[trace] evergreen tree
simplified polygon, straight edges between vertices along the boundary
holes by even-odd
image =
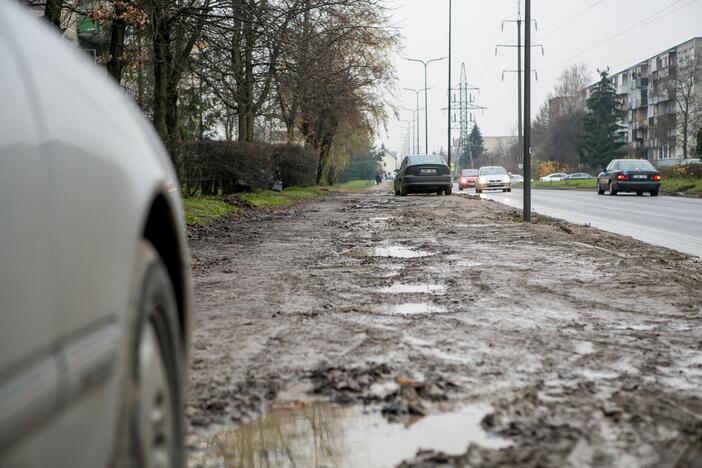
[[[587,101],[587,112],[583,121],[583,131],[581,138],[583,161],[592,167],[599,169],[603,168],[613,159],[620,156],[623,143],[617,140],[616,133],[622,126],[618,123],[625,117],[614,85],[608,75],[607,71],[600,72],[601,80],[593,86],[591,94]]]
[[[480,130],[476,122],[475,123],[468,138],[472,149],[472,154],[474,159],[480,157],[485,150],[484,145],[484,141]]]

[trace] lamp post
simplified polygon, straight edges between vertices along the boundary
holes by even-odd
[[[420,151],[420,130],[419,113],[420,109],[419,98],[419,94],[424,91],[426,95],[426,91],[427,90],[423,89],[403,88],[404,90],[416,93],[416,118],[417,122],[416,127],[416,149],[415,154],[418,154]],[[432,89],[431,87],[426,89]]]
[[[428,67],[432,62],[437,62],[446,59],[446,57],[432,59],[425,61],[420,59],[405,57],[406,60],[414,62],[421,63],[424,67],[424,80],[425,84],[424,88],[425,92],[425,153],[428,154],[429,153],[428,146],[428,102],[427,89],[428,81],[427,77],[428,73],[427,71]]]
[[[402,139],[407,141],[403,141],[403,145],[405,145],[406,151],[406,156],[410,154],[410,150],[411,132],[411,127],[415,126],[414,125],[414,120],[403,120],[405,119],[400,120],[400,122],[405,123],[407,123],[407,134],[405,138]]]

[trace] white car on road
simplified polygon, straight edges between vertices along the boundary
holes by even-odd
[[[480,168],[476,182],[476,193],[481,193],[485,190],[501,190],[504,192],[511,192],[511,178],[507,170],[501,166],[484,166]]]
[[[549,182],[561,181],[567,178],[569,174],[563,173],[553,173],[548,175],[547,175],[540,178],[540,181]]]
[[[189,263],[177,179],[170,160],[152,126],[124,93],[84,54],[69,47],[57,33],[13,2],[0,0],[0,232],[0,467],[184,467],[183,404],[191,306]]]

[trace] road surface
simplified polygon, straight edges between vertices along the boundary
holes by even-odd
[[[694,256],[702,256],[702,199],[662,196],[655,198],[647,196],[642,197],[626,194],[615,196],[599,196],[593,191],[539,190],[533,190],[532,195],[532,206],[533,210],[544,215],[562,219],[573,223],[588,224],[594,227],[616,233],[633,237],[644,242],[669,248]],[[523,195],[522,190],[515,190],[511,193],[493,192],[482,193],[484,197],[521,209]]]

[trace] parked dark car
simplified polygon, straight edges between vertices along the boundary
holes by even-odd
[[[395,195],[405,196],[410,193],[435,193],[439,194],[450,195],[452,191],[452,182],[449,168],[441,156],[437,155],[417,155],[406,157],[399,168],[397,176],[394,182],[394,187]]]
[[[572,173],[574,174],[570,174],[563,180],[584,180],[593,179],[593,178],[590,174],[584,173]]]
[[[658,170],[647,160],[634,160],[614,159],[607,167],[605,171],[599,174],[598,179],[598,194],[602,195],[607,191],[614,196],[621,192],[635,192],[639,197],[645,192],[649,192],[651,196],[658,196],[661,183],[661,176]]]
[[[460,177],[458,182],[459,188],[461,191],[470,187],[475,187],[479,172],[477,169],[465,169],[461,171]]]

